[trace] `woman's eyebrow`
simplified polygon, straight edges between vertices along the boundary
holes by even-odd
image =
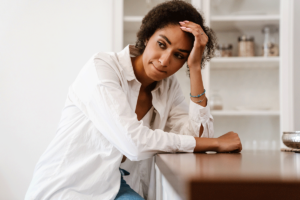
[[[171,45],[171,43],[168,38],[164,35],[160,34],[159,36],[161,36],[163,38]]]
[[[184,52],[189,54],[191,52],[188,50],[178,49],[179,51]]]
[[[164,35],[160,34],[159,36],[163,38],[171,45],[171,43],[169,39]],[[184,52],[189,54],[191,52],[188,50],[178,49],[179,51]]]

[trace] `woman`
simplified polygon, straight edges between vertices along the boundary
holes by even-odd
[[[218,138],[213,138],[213,119],[210,112],[202,80],[201,71],[205,61],[209,60],[213,55],[215,46],[215,38],[213,33],[209,28],[204,26],[203,18],[191,5],[182,1],[170,1],[154,7],[144,18],[140,29],[137,35],[138,39],[135,46],[128,46],[118,53],[99,53],[94,55],[83,68],[70,88],[56,136],[40,159],[36,166],[33,178],[26,195],[26,199],[120,199],[155,199],[155,181],[153,155],[160,152],[200,152],[212,150],[220,152],[241,151],[240,139],[236,133],[230,132]],[[173,74],[181,68],[186,61],[190,71],[191,97],[189,110],[178,83]]]

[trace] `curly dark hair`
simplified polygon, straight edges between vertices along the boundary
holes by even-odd
[[[141,54],[144,52],[145,46],[145,41],[149,40],[156,30],[163,28],[170,24],[179,25],[179,21],[187,20],[195,23],[200,25],[208,37],[208,41],[204,52],[202,58],[201,64],[201,68],[203,68],[206,62],[210,60],[214,55],[215,50],[216,46],[216,37],[214,31],[208,27],[204,25],[204,19],[201,15],[191,4],[181,0],[172,0],[159,4],[149,11],[143,19],[142,24],[137,34],[137,40],[135,46]],[[194,43],[194,36],[190,33],[188,33],[192,40]]]

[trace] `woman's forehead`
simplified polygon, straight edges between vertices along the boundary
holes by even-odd
[[[179,45],[187,48],[191,48],[192,46],[192,42],[193,42],[187,33],[180,29],[180,25],[179,24],[177,25],[169,25],[164,27],[160,29],[157,29],[153,36],[158,37],[160,37],[167,41],[170,45]]]

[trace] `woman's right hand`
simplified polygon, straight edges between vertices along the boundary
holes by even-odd
[[[199,152],[212,151],[221,152],[219,153],[226,152],[240,152],[242,149],[242,145],[239,137],[237,133],[231,131],[217,138],[203,138],[195,137],[196,143],[196,145],[194,149],[194,152]]]
[[[238,134],[232,131],[231,131],[217,138],[218,144],[217,152],[241,152],[242,148],[242,145],[239,137]]]

